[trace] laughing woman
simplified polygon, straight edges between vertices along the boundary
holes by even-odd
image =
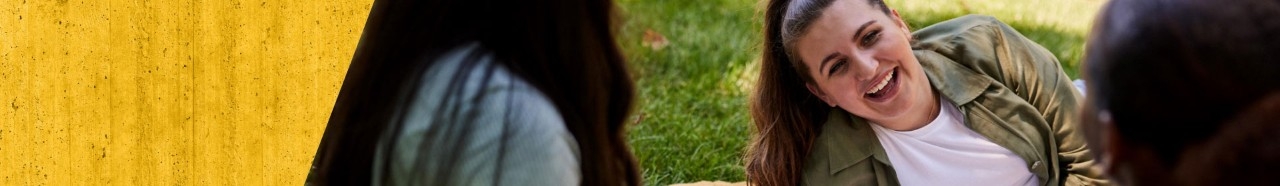
[[[746,164],[749,182],[762,185],[1106,185],[1100,173],[1091,168],[1093,163],[1081,135],[1077,133],[1077,109],[1081,97],[1050,52],[1026,38],[1010,27],[990,17],[966,16],[939,23],[912,33],[896,12],[879,0],[770,0],[766,14],[765,43],[760,79],[752,99],[753,140]]]

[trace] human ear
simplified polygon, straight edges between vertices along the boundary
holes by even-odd
[[[913,32],[911,32],[909,27],[904,21],[896,9],[890,9],[892,15],[891,18],[896,25],[901,29],[902,33],[906,33],[907,36],[910,40],[911,34]]]
[[[1109,173],[1119,173],[1119,163],[1126,161],[1128,151],[1122,137],[1118,133],[1113,121],[1110,113],[1106,110],[1101,110],[1096,115],[1096,119],[1101,139],[1100,147],[1095,147],[1102,151],[1098,160],[1098,166],[1102,168],[1104,174]]]
[[[835,107],[836,105],[834,101],[817,87],[817,86],[811,83],[806,83],[806,88],[814,95],[820,99],[825,102],[831,107]]]

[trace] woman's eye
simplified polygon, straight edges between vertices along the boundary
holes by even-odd
[[[829,69],[828,75],[831,75],[837,72],[842,69],[846,62],[846,60],[840,59],[842,60],[837,60]]]
[[[866,34],[861,41],[863,46],[872,46],[876,41],[879,37],[880,33],[879,29]]]

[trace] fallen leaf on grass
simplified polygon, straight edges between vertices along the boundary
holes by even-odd
[[[642,46],[649,47],[654,50],[659,50],[663,48],[669,44],[669,41],[661,34],[651,29],[647,29],[644,33],[644,36],[642,40]]]

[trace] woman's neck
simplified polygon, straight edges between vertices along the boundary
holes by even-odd
[[[941,112],[941,101],[937,95],[936,91],[930,91],[929,94],[927,104],[921,104],[925,106],[922,112],[918,112],[912,113],[913,115],[904,120],[896,121],[890,121],[878,122],[882,127],[897,131],[912,131],[923,127],[929,124],[939,116]]]

